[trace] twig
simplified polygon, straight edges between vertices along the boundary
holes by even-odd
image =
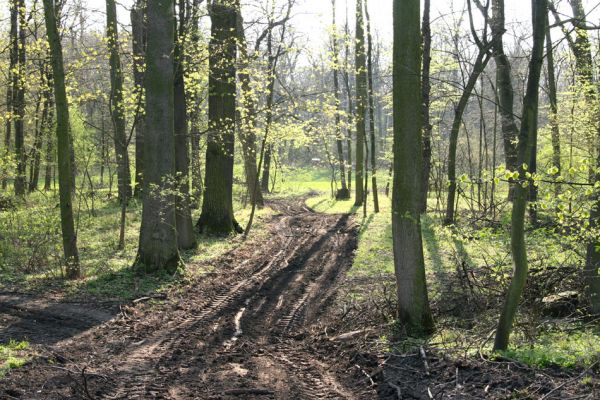
[[[577,376],[571,379],[564,382],[558,386],[553,389],[549,392],[540,398],[540,400],[543,400],[549,398],[549,396],[553,393],[557,391],[566,385],[581,378],[588,372],[598,364],[598,361],[596,361],[586,369],[580,374]]]
[[[429,366],[427,359],[427,357],[424,349],[423,346],[419,346],[421,347],[419,348],[421,357],[423,360],[424,365],[426,372],[427,376],[428,375],[430,374],[429,369],[430,369]]]
[[[361,367],[357,364],[355,364],[355,367],[360,371],[369,379],[371,387],[375,386],[375,383],[372,378],[370,374],[369,374]]]

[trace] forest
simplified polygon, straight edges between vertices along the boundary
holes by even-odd
[[[600,399],[600,1],[589,0],[1,0],[0,11],[0,399]]]

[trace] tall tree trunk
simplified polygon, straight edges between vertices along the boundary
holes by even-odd
[[[430,0],[424,0],[423,8],[422,27],[421,29],[423,37],[423,67],[422,74],[423,130],[423,158],[422,187],[421,212],[424,213],[427,211],[427,203],[429,188],[429,180],[431,168],[431,161],[432,151],[431,146],[432,126],[430,120],[430,96],[431,86],[430,82],[431,52],[431,39],[432,41],[430,22]]]
[[[333,61],[333,78],[336,107],[335,121],[336,127],[336,144],[338,163],[340,175],[341,188],[336,192],[336,198],[340,200],[350,199],[350,193],[347,186],[343,147],[343,140],[341,122],[341,115],[342,111],[341,98],[339,83],[339,73],[340,63],[338,45],[338,36],[336,21],[336,0],[332,0],[332,39]]]
[[[144,62],[146,42],[145,0],[137,0],[131,11],[132,46],[133,58],[133,66],[134,84],[137,91],[143,91],[144,85]],[[141,190],[143,186],[143,173],[144,157],[143,153],[144,145],[145,118],[141,117],[136,121],[135,130],[135,176],[134,195],[138,198],[141,194]]]
[[[586,14],[581,0],[569,0],[576,22],[576,41],[569,41],[573,53],[575,57],[577,80],[585,92],[585,96],[593,114],[592,126],[594,130],[590,139],[590,152],[593,158],[590,163],[589,174],[591,184],[597,184],[600,180],[600,95],[597,84],[594,80],[592,50],[588,36],[588,30],[581,27],[585,22]],[[586,262],[584,273],[586,290],[585,294],[593,313],[600,313],[600,238],[596,232],[587,245]],[[600,217],[600,193],[598,188],[594,188],[594,193],[592,197],[592,206],[590,212],[590,229],[593,233],[598,229]]]
[[[211,28],[211,37],[209,47],[209,129],[207,141],[205,190],[201,215],[197,223],[199,230],[217,234],[228,234],[236,231],[241,233],[241,228],[235,220],[232,201],[235,126],[236,66],[236,32],[239,3],[225,0],[214,0],[210,6]]]
[[[408,334],[419,336],[433,331],[433,323],[428,300],[420,221],[422,150],[422,98],[420,73],[421,65],[420,0],[394,0],[393,89],[394,113],[394,176],[392,206],[392,219],[394,260],[400,321],[405,325]]]
[[[53,138],[54,116],[54,112],[53,91],[52,87],[53,83],[53,77],[52,70],[51,67],[47,73],[46,81],[48,86],[47,94],[48,110],[47,125],[45,129],[46,147],[45,162],[44,185],[44,191],[49,191],[52,184],[52,167],[54,163],[54,142]]]
[[[456,181],[456,156],[459,133],[463,115],[469,99],[481,73],[483,72],[490,59],[490,56],[486,49],[480,49],[472,70],[470,74],[466,85],[460,98],[458,103],[455,108],[453,124],[451,129],[449,143],[448,166],[448,181],[449,183],[447,197],[447,207],[444,222],[444,224],[449,225],[455,222]]]
[[[186,19],[185,12],[186,8],[185,0],[179,0],[179,29],[175,36],[174,64],[174,120],[176,176],[177,186],[177,199],[176,222],[178,245],[180,249],[191,249],[195,247],[196,241],[190,209],[189,178],[189,141],[186,97],[184,79],[184,53],[183,48],[185,35]]]
[[[504,0],[492,0],[492,18],[490,23],[493,37],[492,42],[492,46],[493,54],[496,65],[496,76],[502,132],[504,148],[506,167],[513,172],[517,169],[517,152],[516,143],[518,131],[513,111],[514,93],[512,82],[510,61],[504,52],[503,41],[503,35],[505,31],[505,13]]]
[[[13,88],[14,98],[14,114],[15,148],[15,156],[17,165],[17,169],[14,184],[14,188],[16,196],[25,196],[26,182],[26,164],[24,144],[25,100],[25,76],[26,72],[25,68],[26,56],[26,31],[27,27],[25,1],[23,0],[15,0],[17,9],[19,22],[18,46],[17,51],[18,56],[17,71],[12,82],[16,83]]]
[[[36,121],[35,135],[30,166],[30,178],[28,186],[28,192],[31,193],[37,190],[38,188],[43,140],[47,135],[46,131],[48,114],[48,101],[47,88],[44,89],[38,101],[38,107],[40,102],[43,104],[41,115],[38,121]],[[45,80],[46,72],[43,70],[46,68],[42,66],[41,76],[42,74],[42,84],[47,86],[49,84]]]
[[[241,100],[240,104],[242,107],[238,134],[242,148],[244,163],[244,167],[248,192],[258,207],[264,207],[264,201],[261,189],[256,191],[257,181],[257,168],[256,127],[256,112],[255,96],[251,88],[250,67],[250,61],[247,49],[247,44],[243,24],[243,20],[240,9],[237,24],[237,35],[239,44],[240,58],[238,74],[241,85],[240,89],[241,95]]]
[[[114,140],[117,168],[119,201],[126,203],[132,194],[128,152],[125,115],[123,95],[123,79],[122,68],[119,51],[119,40],[116,7],[115,0],[106,0],[107,24],[107,41],[109,53],[110,75],[111,85],[110,102],[112,122],[114,129]]]
[[[352,92],[350,82],[350,64],[349,60],[350,48],[350,37],[348,19],[348,5],[346,2],[345,42],[345,45],[343,79],[345,87],[347,103],[347,110],[348,114],[347,119],[347,130],[346,134],[347,146],[347,162],[348,166],[347,175],[347,180],[348,190],[351,191],[352,187],[352,170],[353,166],[352,149],[352,132],[351,127],[355,116],[355,112],[352,99]]]
[[[367,26],[367,39],[368,43],[367,48],[367,64],[368,86],[369,127],[370,135],[370,142],[371,146],[370,150],[372,177],[372,187],[374,207],[375,214],[379,212],[379,207],[377,183],[377,155],[376,148],[375,125],[375,112],[374,99],[375,91],[374,87],[372,53],[373,44],[372,40],[370,18],[368,8],[368,0],[365,0],[365,11]]]
[[[11,148],[12,127],[14,118],[14,88],[16,84],[14,80],[18,78],[14,72],[17,67],[18,57],[18,12],[16,4],[16,0],[9,0],[10,25],[9,42],[9,67],[7,73],[6,98],[6,111],[9,116],[6,120],[4,144],[5,148],[5,152],[4,156],[8,158],[10,156]],[[3,170],[2,187],[3,191],[7,188],[9,171]]]
[[[264,158],[262,175],[261,182],[261,188],[262,192],[266,193],[270,192],[269,186],[271,161],[272,145],[270,144],[266,144],[266,148]]]
[[[364,150],[366,134],[366,126],[365,122],[368,92],[367,81],[367,76],[364,29],[363,22],[363,0],[356,0],[355,59],[356,83],[356,113],[355,117],[356,127],[355,186],[355,206],[361,206],[364,200],[364,188],[363,184],[364,166]]]
[[[539,89],[540,76],[543,64],[545,32],[546,28],[547,0],[532,0],[533,45],[529,69],[526,93],[523,102],[522,120],[518,140],[518,150],[519,180],[515,184],[513,204],[511,219],[511,249],[514,266],[514,271],[496,332],[494,347],[495,351],[507,349],[510,334],[521,295],[526,282],[528,271],[528,265],[524,231],[525,213],[527,205],[528,184],[532,184],[526,175],[527,171],[526,167],[531,158],[537,129]]]
[[[552,160],[553,166],[557,168],[556,176],[560,176],[562,171],[561,160],[560,132],[559,128],[558,119],[557,85],[556,81],[554,59],[554,52],[548,18],[547,16],[546,25],[547,23],[546,36],[546,53],[547,75],[548,95],[550,106],[549,120],[551,127],[551,139],[553,152],[552,155]],[[555,186],[555,193],[556,195],[560,194],[561,189],[561,185],[557,183]]]
[[[173,270],[181,264],[178,248],[175,215],[176,209],[172,182],[175,176],[174,109],[174,62],[173,58],[175,29],[174,24],[174,7],[172,1],[147,0],[147,21],[148,25],[147,36],[145,81],[146,104],[146,128],[144,140],[144,153],[143,206],[138,253],[136,263],[139,267],[152,271],[164,269]]]
[[[43,0],[45,22],[52,63],[55,102],[57,121],[56,127],[57,137],[59,185],[59,193],[63,249],[66,265],[66,275],[70,280],[80,277],[79,259],[73,213],[72,194],[73,174],[71,162],[71,143],[69,129],[69,112],[65,82],[65,73],[63,63],[62,47],[58,30],[57,19],[53,0]]]

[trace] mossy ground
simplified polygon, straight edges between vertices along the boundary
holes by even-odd
[[[10,369],[22,367],[28,360],[27,350],[29,349],[29,343],[25,341],[12,341],[12,340],[5,344],[0,343],[0,377],[1,379]]]

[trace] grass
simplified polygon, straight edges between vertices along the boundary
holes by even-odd
[[[149,274],[131,269],[137,250],[142,207],[139,201],[132,199],[128,207],[124,250],[118,250],[119,215],[120,209],[117,199],[109,197],[107,189],[98,189],[92,206],[91,198],[77,198],[76,205],[78,211],[76,220],[80,258],[83,276],[80,280],[69,281],[62,279],[60,224],[57,193],[53,192],[32,194],[17,209],[0,212],[0,289],[42,293],[48,290],[60,292],[69,297],[120,301],[132,299],[151,292],[164,290],[170,286],[210,271],[203,265],[206,261],[220,256],[241,243],[238,237],[222,238],[199,235],[197,249],[181,253],[187,268],[174,274],[163,273]],[[248,222],[250,207],[243,204],[243,190],[237,185],[234,195],[234,210],[239,223],[243,226]],[[265,235],[265,221],[272,212],[269,208],[257,210],[252,235]],[[193,211],[193,220],[198,219],[200,211]]]
[[[502,299],[511,276],[512,262],[510,255],[510,209],[504,208],[498,216],[499,224],[491,225],[466,223],[465,212],[466,204],[462,204],[459,222],[455,227],[442,227],[441,214],[433,212],[422,216],[422,237],[430,299],[437,310],[438,332],[426,341],[436,347],[475,355],[481,350],[488,353],[491,349],[490,341],[480,350],[480,345],[496,324],[499,313],[498,305],[490,305],[488,309],[472,313],[458,310],[457,315],[441,312],[452,302],[461,301],[452,296],[464,295],[464,288],[455,287],[457,270],[461,265],[477,274],[482,273],[489,276],[491,289],[495,289],[497,298]],[[511,347],[505,356],[535,367],[561,366],[565,368],[588,367],[600,359],[600,337],[597,331],[581,329],[570,322],[558,321],[545,332],[536,332],[534,336],[525,334],[538,321],[534,311],[522,309],[517,321],[517,327],[511,341]],[[368,198],[368,211],[365,217],[361,208],[354,207],[353,200],[337,201],[331,197],[329,190],[324,190],[319,195],[306,199],[306,205],[317,212],[332,213],[356,213],[356,220],[360,225],[358,247],[349,277],[370,278],[372,282],[393,281],[394,268],[391,223],[391,200],[382,193],[379,197],[381,211],[377,214],[373,213],[372,198]],[[581,249],[565,246],[563,238],[551,230],[528,228],[527,243],[531,269],[539,271],[545,268],[578,265],[581,261]],[[363,288],[357,287],[355,293],[350,291],[349,296],[360,299],[360,293]],[[321,183],[304,183],[300,186],[316,188]],[[435,206],[434,199],[430,199],[430,207]]]
[[[16,341],[12,340],[5,344],[0,344],[0,378],[4,377],[9,370],[23,366],[29,359],[25,352],[29,349],[29,343],[25,341]]]

